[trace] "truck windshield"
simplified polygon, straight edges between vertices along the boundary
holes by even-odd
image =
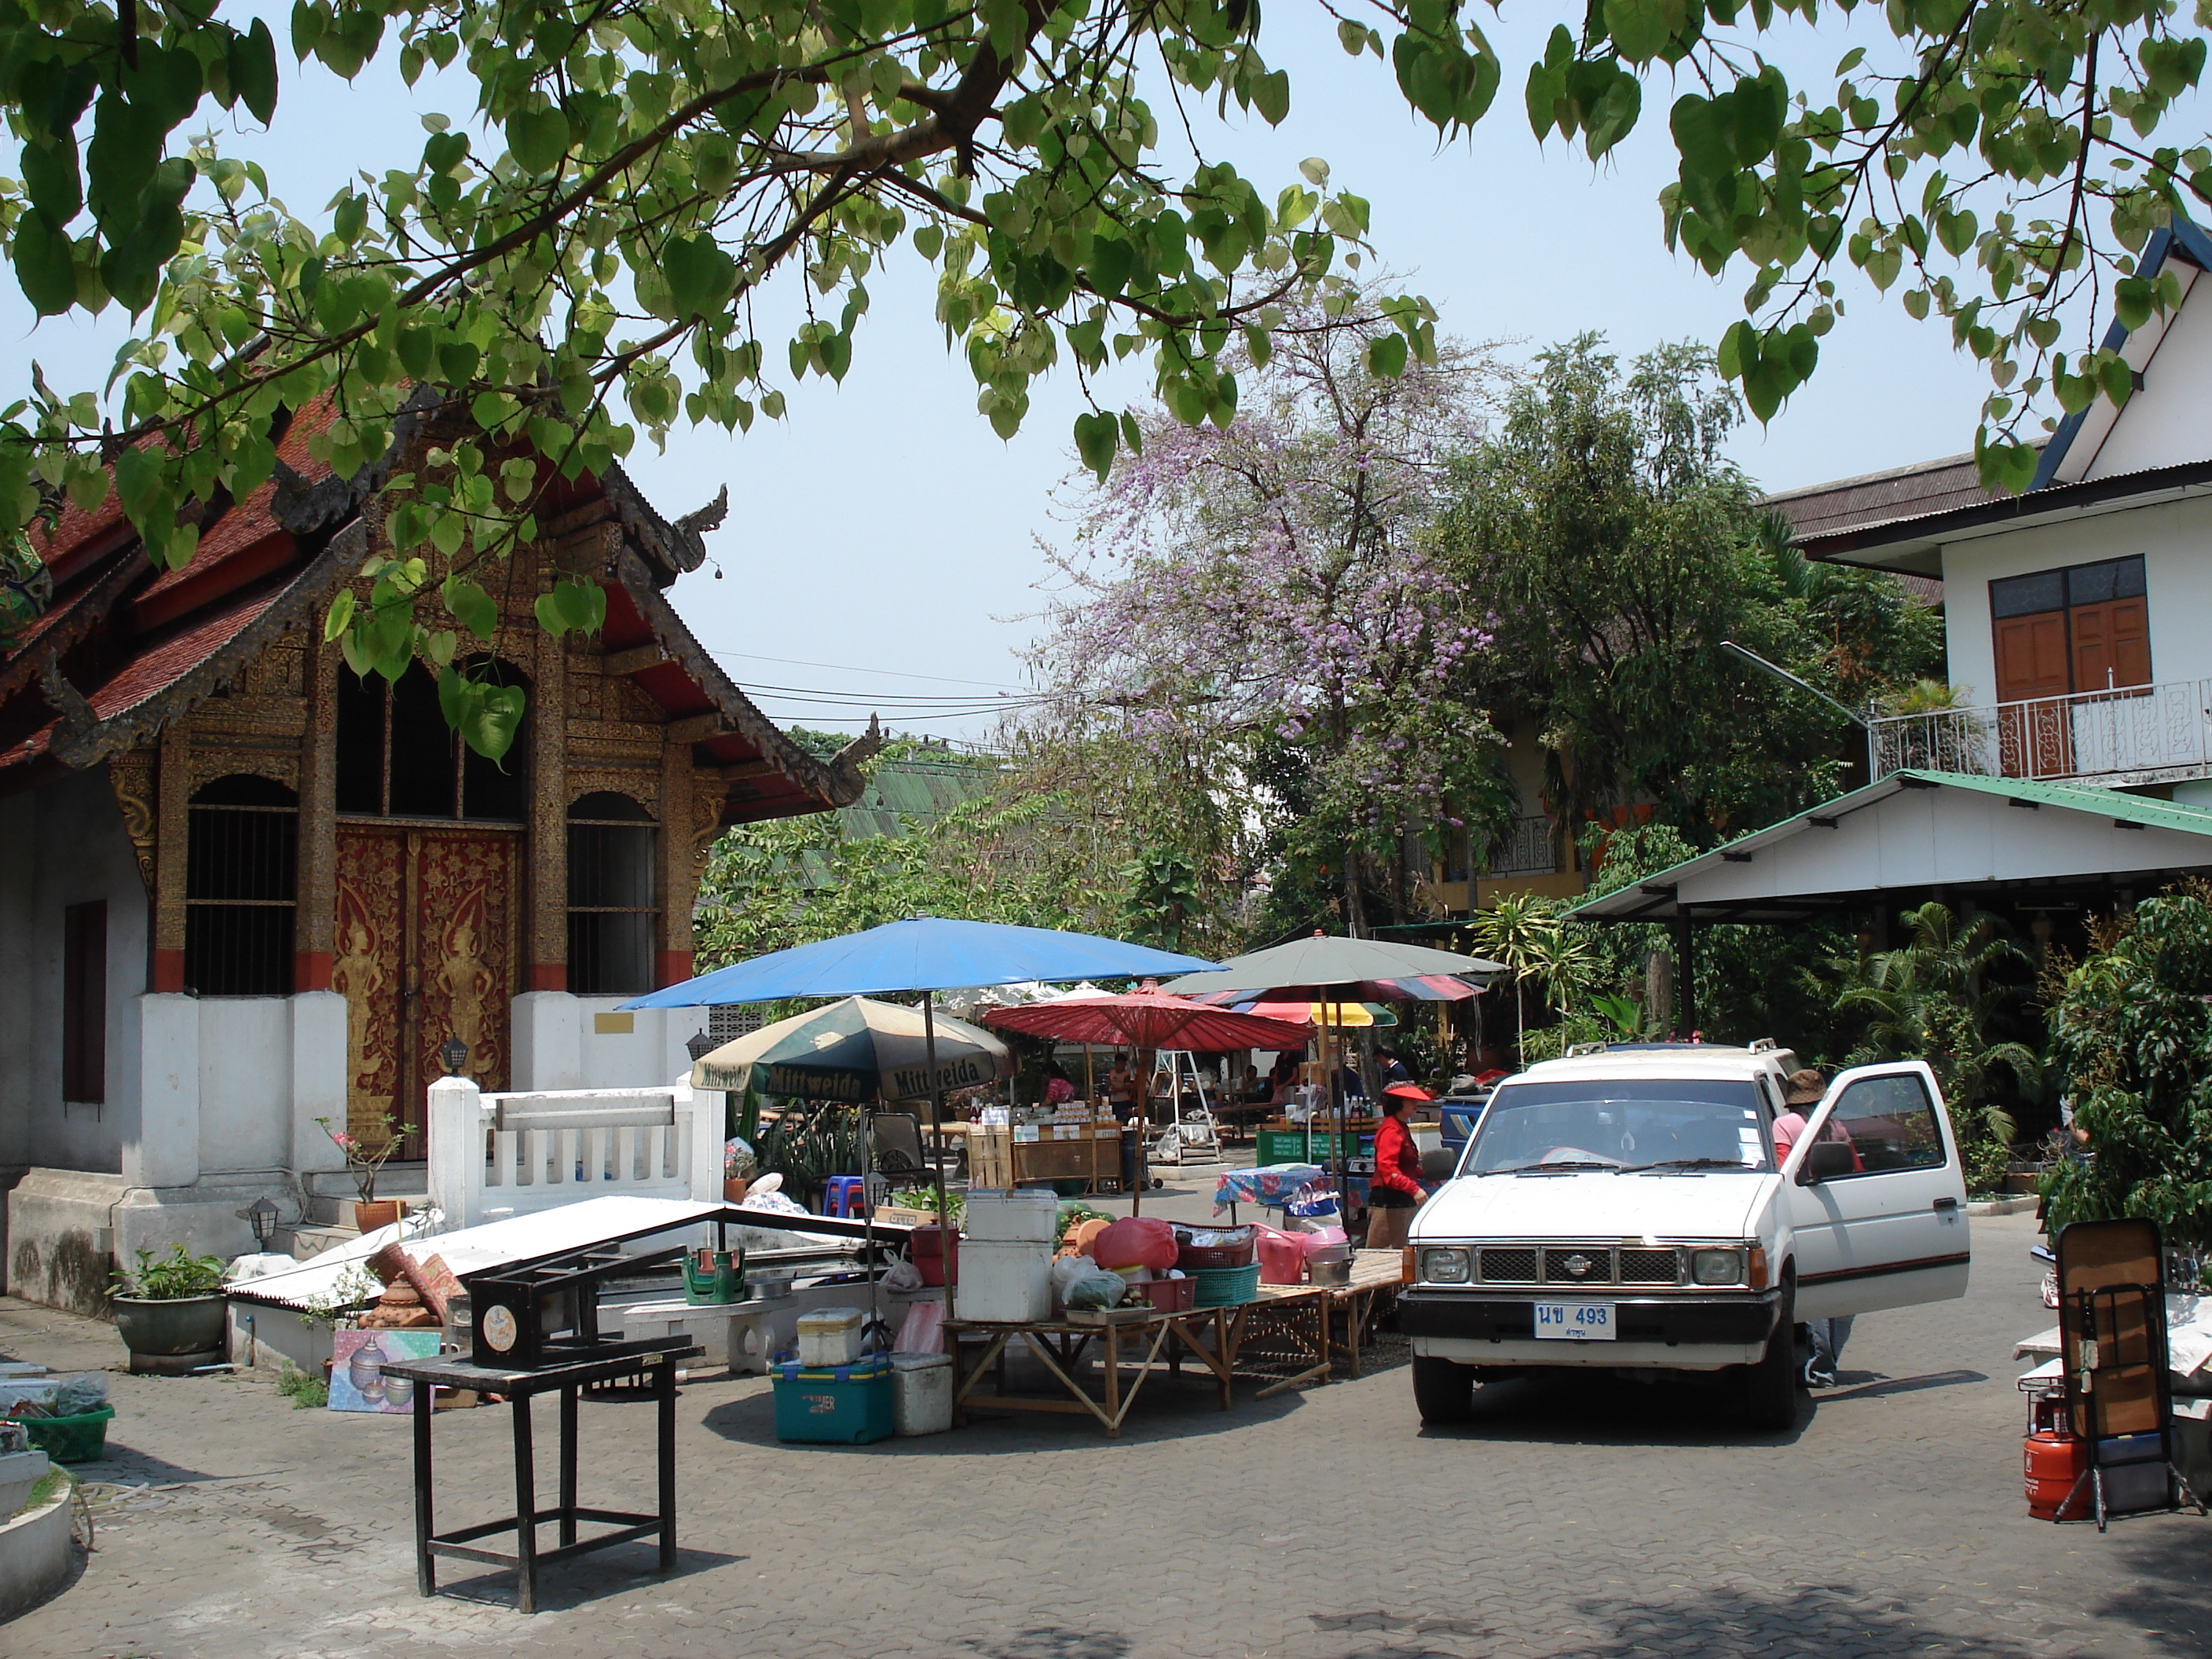
[[[1755,1085],[1747,1079],[1668,1079],[1504,1083],[1494,1093],[1462,1167],[1462,1176],[1587,1167],[1628,1172],[1658,1170],[1765,1171],[1773,1168],[1770,1142]]]

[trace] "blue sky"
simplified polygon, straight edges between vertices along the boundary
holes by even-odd
[[[673,435],[665,455],[641,447],[630,467],[652,499],[672,516],[730,487],[733,513],[709,544],[725,577],[690,576],[674,592],[678,607],[743,684],[818,689],[861,699],[1015,688],[1044,568],[1036,538],[1063,537],[1052,494],[1073,468],[1068,428],[1082,404],[1072,374],[1038,386],[1025,429],[1002,443],[975,410],[974,382],[932,319],[933,290],[921,262],[901,255],[868,283],[873,302],[842,385],[811,379],[792,396],[789,418],[732,439],[713,428]],[[1642,126],[1601,167],[1557,143],[1539,148],[1521,111],[1520,81],[1555,17],[1553,8],[1484,20],[1506,64],[1505,87],[1474,139],[1445,147],[1401,102],[1384,64],[1346,58],[1320,8],[1280,0],[1267,10],[1262,49],[1293,81],[1292,112],[1279,131],[1254,118],[1193,122],[1212,159],[1231,159],[1271,196],[1309,155],[1328,160],[1335,184],[1368,197],[1379,259],[1438,304],[1445,331],[1468,339],[1518,339],[1521,355],[1587,329],[1603,332],[1625,357],[1668,338],[1712,340],[1739,315],[1745,272],[1716,282],[1663,248],[1656,194],[1674,172],[1663,82],[1647,86]],[[1816,379],[1767,427],[1739,434],[1734,457],[1766,488],[1784,489],[1968,449],[1985,380],[1978,365],[1951,352],[1947,327],[1912,323],[1895,305],[1845,286],[1849,313],[1826,340]],[[276,192],[300,212],[319,207],[352,169],[381,167],[419,153],[422,112],[469,112],[459,86],[404,88],[387,62],[349,86],[313,68],[287,80],[272,135],[240,135],[228,147],[263,161]],[[34,356],[56,386],[99,385],[123,330],[116,320],[38,325],[9,283],[0,308],[9,379],[21,385]],[[1879,17],[1796,35],[1778,54],[1796,82],[1814,88],[1846,49],[1887,37]],[[866,707],[833,708],[763,690],[758,700],[775,717],[856,729]],[[1102,398],[1141,399],[1146,376],[1127,370],[1103,382]],[[916,727],[956,737],[980,735],[988,721],[967,718]]]

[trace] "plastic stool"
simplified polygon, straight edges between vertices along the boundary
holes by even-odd
[[[828,1218],[862,1218],[867,1212],[868,1203],[864,1176],[852,1175],[828,1176],[825,1187],[823,1213]]]

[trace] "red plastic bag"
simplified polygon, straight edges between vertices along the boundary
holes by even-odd
[[[1164,1272],[1175,1267],[1179,1249],[1170,1223],[1154,1217],[1129,1217],[1114,1221],[1091,1242],[1091,1255],[1101,1267],[1116,1269],[1141,1267]]]

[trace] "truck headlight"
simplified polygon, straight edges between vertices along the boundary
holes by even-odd
[[[1419,1278],[1425,1282],[1448,1284],[1465,1284],[1470,1279],[1470,1251],[1462,1248],[1428,1248],[1421,1250],[1419,1256]]]
[[[1733,1285],[1744,1282],[1745,1256],[1741,1249],[1699,1249],[1692,1253],[1692,1280],[1698,1285],[1710,1286]]]

